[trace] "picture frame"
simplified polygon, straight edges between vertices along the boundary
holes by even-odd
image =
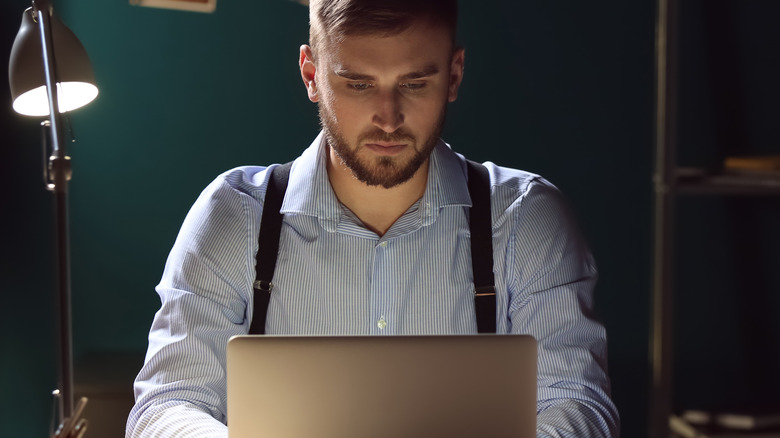
[[[215,11],[216,7],[216,0],[129,0],[131,5],[137,6],[170,9],[182,10],[207,13],[211,13]]]

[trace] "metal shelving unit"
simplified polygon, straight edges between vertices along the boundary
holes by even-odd
[[[651,394],[648,437],[657,438],[666,438],[670,437],[669,424],[674,392],[673,372],[674,324],[674,275],[675,209],[679,196],[780,196],[780,179],[761,179],[753,177],[727,174],[717,175],[684,176],[683,170],[677,168],[677,82],[678,32],[679,28],[678,6],[679,0],[657,0],[656,35],[656,132],[654,188],[654,225],[652,309],[650,354],[651,362]]]

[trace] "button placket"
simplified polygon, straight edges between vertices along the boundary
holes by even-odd
[[[385,265],[386,261],[388,242],[386,239],[375,243],[375,249],[373,271],[373,279],[371,289],[371,311],[373,322],[371,329],[373,333],[378,334],[384,331],[388,325],[385,315],[386,309],[386,283],[382,278],[382,273],[383,269],[381,267]]]

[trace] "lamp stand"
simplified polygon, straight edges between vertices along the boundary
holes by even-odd
[[[87,399],[81,399],[75,416],[73,406],[73,388],[71,310],[71,294],[68,197],[68,182],[71,176],[70,158],[66,154],[59,108],[58,93],[56,87],[55,61],[51,32],[50,9],[49,1],[33,0],[33,13],[38,23],[42,44],[44,68],[49,108],[49,128],[52,150],[48,165],[48,181],[47,188],[54,192],[54,200],[57,246],[58,291],[56,302],[59,313],[59,389],[55,391],[58,401],[60,426],[52,435],[59,438],[78,437],[82,436],[86,429],[86,421],[78,418]]]

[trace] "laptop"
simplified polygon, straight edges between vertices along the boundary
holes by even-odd
[[[535,438],[536,414],[536,341],[530,336],[517,335],[304,337],[286,336],[248,335],[232,337],[227,346],[227,413],[229,438],[359,438],[504,437]]]

